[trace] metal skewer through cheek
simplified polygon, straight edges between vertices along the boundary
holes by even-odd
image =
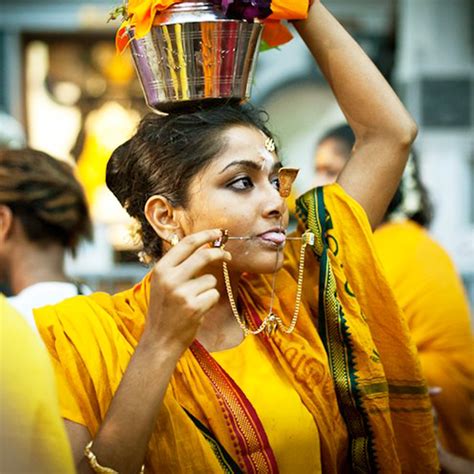
[[[259,238],[256,236],[230,236],[225,234],[226,231],[223,231],[223,236],[213,242],[212,246],[218,248],[223,246],[229,241],[246,241],[253,240]],[[296,237],[286,237],[285,241],[300,241],[304,242],[306,238],[304,233],[304,235]]]
[[[277,249],[275,263],[272,280],[272,288],[270,306],[268,313],[259,326],[253,330],[249,328],[244,314],[240,315],[233,294],[227,263],[223,261],[223,274],[229,301],[234,317],[245,335],[251,334],[256,335],[264,331],[270,336],[275,333],[278,328],[286,334],[292,333],[295,328],[299,313],[302,294],[303,275],[305,255],[305,249],[308,244],[314,245],[315,237],[313,233],[308,231],[299,237],[286,237],[285,241],[302,241],[298,270],[296,295],[294,312],[291,320],[289,326],[285,325],[280,317],[273,312],[273,308],[275,296],[276,276],[281,253],[283,249],[283,245],[279,245]],[[286,198],[290,196],[291,192],[291,187],[298,173],[298,168],[281,167],[278,173],[279,181],[279,193],[282,198]],[[222,230],[222,237],[213,242],[213,246],[223,248],[228,241],[243,241],[257,239],[259,236],[230,236],[227,230]],[[275,150],[273,139],[269,138],[265,142],[265,147],[270,153]],[[280,219],[280,228],[282,228],[283,215]]]
[[[256,238],[257,237],[251,236],[228,236],[227,240],[251,240]],[[295,241],[299,240],[302,241],[304,237],[300,236],[298,237],[286,237],[285,241],[286,240],[290,240]]]
[[[279,259],[283,246],[279,246],[277,250],[273,275],[272,280],[272,290],[269,310],[267,315],[258,327],[253,330],[249,328],[244,314],[240,315],[233,295],[227,263],[223,261],[223,275],[230,305],[235,318],[240,327],[246,336],[250,334],[256,335],[264,331],[270,336],[274,334],[279,327],[286,334],[292,333],[295,328],[299,313],[302,293],[303,275],[305,255],[305,249],[308,244],[313,245],[315,240],[314,234],[308,231],[300,237],[291,237],[286,240],[302,240],[298,269],[297,286],[294,312],[289,326],[285,325],[279,316],[273,313],[273,307],[275,295],[275,285]],[[214,243],[218,243],[217,247],[224,247],[227,240],[250,240],[255,237],[233,236],[228,236],[228,232],[224,231],[222,237]]]

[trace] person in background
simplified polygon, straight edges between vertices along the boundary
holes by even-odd
[[[453,465],[454,455],[474,461],[474,348],[469,311],[469,306],[462,282],[451,259],[443,248],[431,238],[427,230],[432,219],[432,208],[427,191],[421,181],[416,154],[412,152],[399,187],[389,205],[385,218],[374,234],[374,243],[390,284],[403,311],[414,342],[417,347],[424,374],[429,385],[441,389],[432,399],[439,421],[439,439],[446,452],[439,458]],[[357,146],[355,136],[349,125],[341,125],[329,131],[321,138],[315,151],[314,162],[317,184],[322,185],[334,182],[350,158],[353,149]],[[467,464],[472,469],[464,472],[473,472],[474,464]],[[460,472],[458,466],[452,472]],[[463,465],[459,459],[457,465]]]
[[[47,474],[52,473],[71,474],[75,472],[71,450],[67,440],[65,428],[60,416],[54,376],[48,354],[35,333],[7,301],[4,295],[0,294],[0,345],[1,349],[0,370],[0,473],[24,473]]]
[[[33,318],[32,309],[37,307],[58,302],[66,298],[80,294],[90,293],[90,289],[73,281],[65,274],[64,265],[66,251],[74,253],[81,239],[91,239],[92,227],[83,191],[70,166],[65,162],[58,160],[43,152],[27,148],[15,150],[0,150],[0,281],[5,281],[15,296],[9,297],[9,302],[18,312],[24,316],[32,327],[36,327]]]
[[[23,148],[27,146],[25,133],[22,126],[15,118],[8,114],[3,110],[0,109],[0,149],[14,149]],[[11,291],[6,282],[0,280],[0,292],[6,295],[10,295]]]

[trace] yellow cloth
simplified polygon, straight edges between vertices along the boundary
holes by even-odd
[[[290,339],[280,333],[269,341],[276,350],[288,355],[294,372],[293,384],[298,390],[306,384],[320,388],[307,398],[308,389],[300,393],[305,404],[315,416],[320,435],[323,472],[332,472],[341,456],[342,431],[335,421],[343,415],[349,434],[350,463],[352,471],[367,472],[371,469],[380,472],[437,472],[438,464],[433,429],[433,421],[430,415],[431,405],[413,344],[399,307],[385,278],[374,250],[370,225],[363,209],[337,183],[305,193],[298,201],[298,215],[302,222],[316,234],[316,242],[313,248],[318,260],[307,260],[305,265],[304,304],[297,329]],[[294,305],[294,291],[291,280],[296,278],[297,244],[287,246],[285,267],[277,279],[277,299],[274,308],[281,317],[292,314]],[[270,279],[249,278],[254,303],[263,315],[270,302]],[[315,364],[316,360],[321,361],[326,351],[329,362],[330,375]],[[327,376],[332,376],[335,388],[330,389],[321,385]],[[331,412],[333,397],[338,396],[339,412]],[[316,295],[314,275],[319,276],[319,302]],[[310,345],[304,347],[300,333]],[[311,330],[315,323],[318,328],[318,335]],[[306,309],[311,317],[304,317]],[[311,353],[318,355],[313,359]]]
[[[54,376],[47,353],[38,337],[19,314],[8,304],[5,297],[0,294],[0,345],[1,349],[0,382],[1,391],[0,400],[0,472],[14,472],[57,473],[66,474],[75,472],[71,453],[64,427],[59,411]]]
[[[441,440],[446,449],[455,454],[474,460],[474,345],[471,328],[468,303],[462,283],[450,258],[441,246],[434,241],[422,227],[411,221],[398,223],[388,223],[375,232],[374,242],[386,272],[387,278],[403,311],[414,342],[417,346],[423,371],[430,386],[439,386],[444,390],[433,398],[433,404],[438,412]]]
[[[218,352],[213,352],[212,355],[242,389],[255,408],[262,422],[277,460],[280,474],[311,473],[321,473],[319,436],[315,422],[309,411],[304,405],[282,370],[271,361],[260,340],[261,336],[248,335],[240,345],[234,348]]]
[[[261,340],[314,419],[319,433],[322,471],[329,474],[348,471],[394,473],[435,473],[438,467],[429,399],[419,365],[403,318],[375,257],[370,226],[362,208],[336,184],[306,194],[299,201],[299,217],[316,235],[316,243],[306,254],[304,291],[298,324],[291,336],[280,333]],[[197,342],[179,360],[157,421],[158,429],[150,440],[146,466],[151,473],[200,473],[221,472],[223,464],[221,450],[199,431],[189,414],[210,432],[243,472],[277,472],[271,447],[249,404],[243,402],[238,388],[229,383],[223,370]],[[143,330],[149,295],[149,276],[132,289],[113,296],[99,293],[86,297],[78,297],[35,311],[37,324],[53,360],[60,389],[61,410],[64,417],[88,427],[92,435],[96,433]],[[271,275],[247,275],[240,281],[239,300],[251,325],[264,318],[270,306]],[[295,242],[286,246],[284,267],[278,274],[274,310],[287,324],[294,310],[299,243]],[[245,439],[246,458],[233,433],[240,427]],[[301,450],[298,455],[305,458],[307,451]],[[286,440],[286,432],[279,435]]]

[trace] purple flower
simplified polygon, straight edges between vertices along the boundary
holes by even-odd
[[[267,17],[272,13],[271,6],[271,0],[215,0],[215,3],[220,4],[226,16],[233,19],[243,19],[248,21],[252,21],[256,18],[263,19]]]

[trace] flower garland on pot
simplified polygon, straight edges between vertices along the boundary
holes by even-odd
[[[214,4],[219,6],[229,19],[245,20],[250,22],[257,21],[264,23],[264,29],[262,41],[263,49],[275,47],[283,44],[292,39],[291,33],[280,21],[285,20],[295,20],[307,18],[309,0],[212,0]],[[136,38],[144,37],[151,29],[156,15],[182,0],[129,0],[127,4],[117,8],[110,15],[110,19],[115,19],[120,16],[124,19],[117,32],[116,39],[117,52],[122,52],[126,49],[130,41],[128,33],[129,28],[134,27]]]

